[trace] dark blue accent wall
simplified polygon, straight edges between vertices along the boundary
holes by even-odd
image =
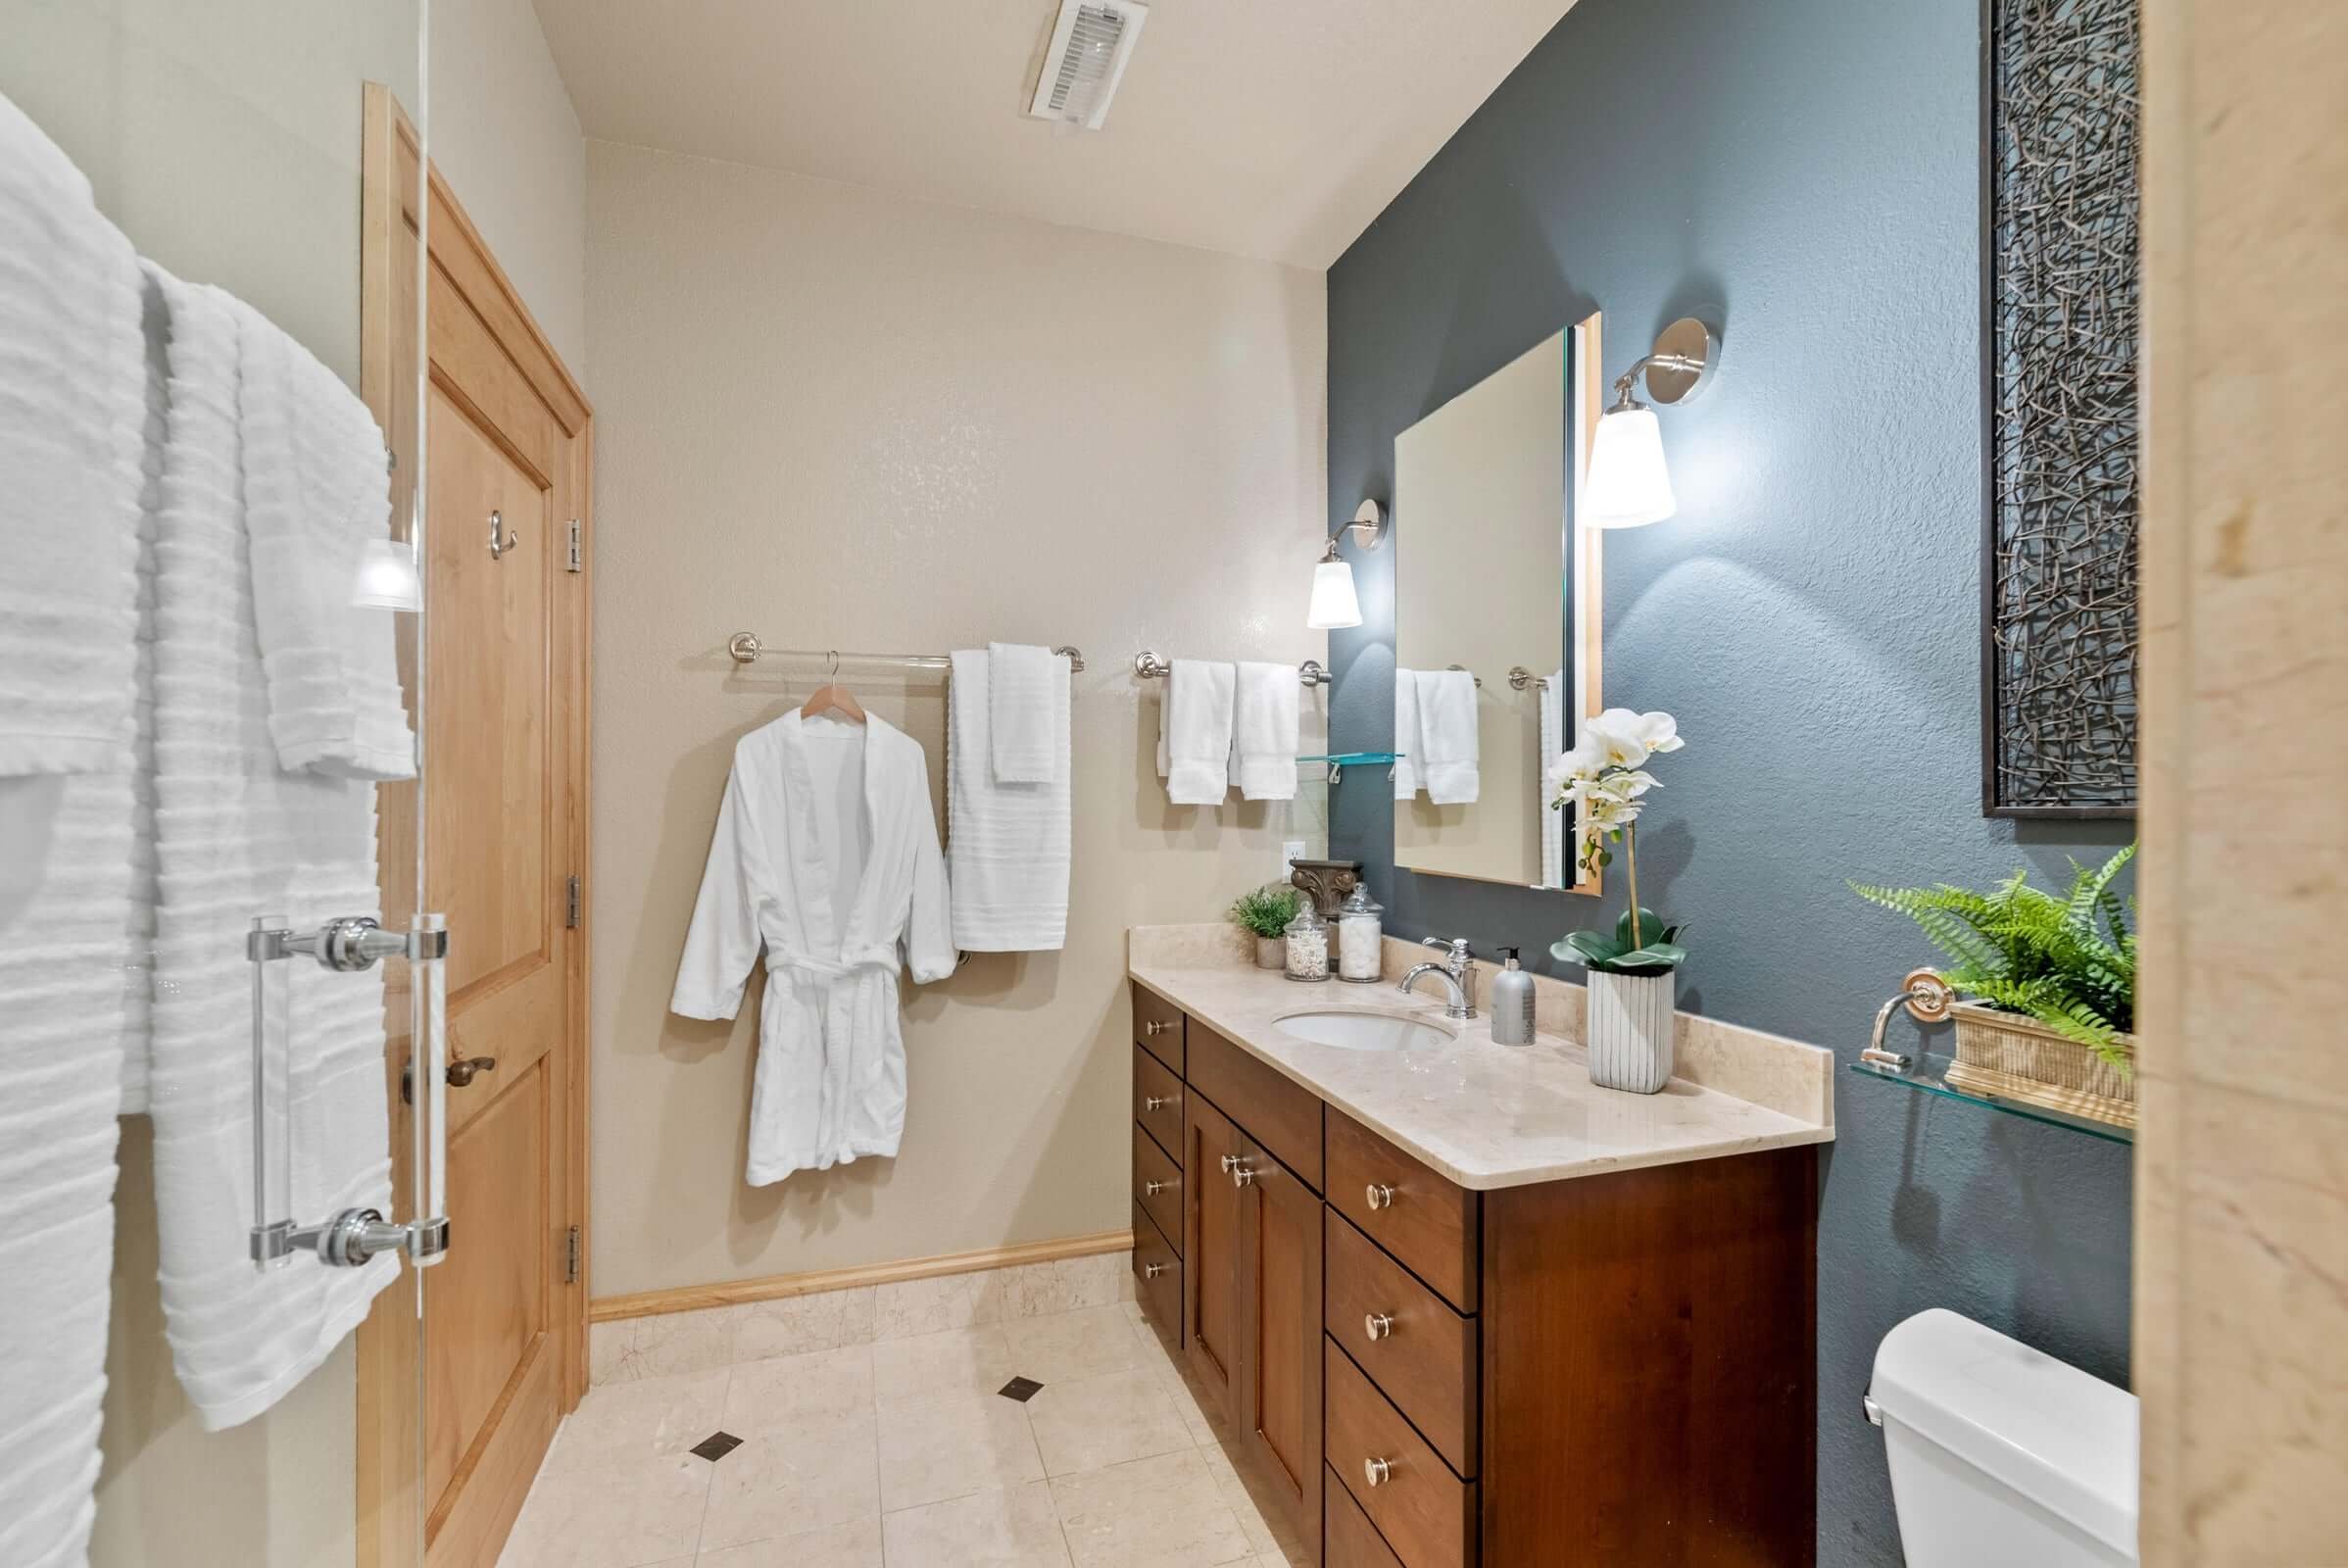
[[[1985,882],[2026,863],[2046,879],[2126,840],[2127,824],[2014,825],[1980,813],[1977,14],[1976,0],[1582,0],[1329,271],[1329,520],[1392,495],[1394,435],[1561,325],[1602,310],[1609,380],[1673,318],[1692,313],[1722,331],[1722,369],[1699,401],[1662,415],[1680,514],[1606,538],[1604,686],[1610,705],[1674,711],[1689,744],[1655,766],[1665,788],[1641,828],[1644,901],[1691,926],[1682,1006],[1829,1047],[1852,1060],[1877,1006],[1930,952],[1910,927],[1849,896],[1843,880]],[[1827,1158],[1820,1235],[1819,1561],[1837,1566],[1901,1560],[1880,1437],[1858,1414],[1876,1342],[1901,1317],[1933,1304],[1958,1309],[2113,1381],[2128,1378],[2130,1191],[2127,1149],[1836,1072],[1838,1137]],[[1397,934],[1467,934],[1481,952],[1515,944],[1555,974],[1548,944],[1593,914],[1589,901],[1396,872],[1383,771],[1360,769],[1333,790],[1332,853],[1362,858]],[[1368,624],[1331,636],[1333,751],[1391,746],[1394,548],[1361,553],[1347,539]]]

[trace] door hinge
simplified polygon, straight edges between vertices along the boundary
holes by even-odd
[[[573,518],[568,521],[568,547],[566,570],[572,573],[583,572],[583,528],[581,519]]]
[[[575,929],[579,926],[581,917],[581,879],[575,874],[567,877],[565,928]]]
[[[576,1284],[580,1278],[581,1256],[581,1228],[573,1224],[567,1229],[565,1250],[565,1284]]]

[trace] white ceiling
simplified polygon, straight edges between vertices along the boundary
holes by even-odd
[[[1156,0],[1102,131],[1067,134],[1025,115],[1057,0],[534,0],[587,135],[857,183],[922,198],[1321,269],[1332,263],[1567,10],[1573,0]]]

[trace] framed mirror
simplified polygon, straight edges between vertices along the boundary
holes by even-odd
[[[1570,820],[1547,807],[1544,777],[1547,762],[1574,742],[1583,718],[1601,711],[1601,531],[1576,526],[1576,505],[1601,402],[1599,318],[1594,314],[1540,341],[1396,436],[1394,459],[1396,732],[1394,863],[1416,872],[1596,894],[1596,877],[1576,881]]]

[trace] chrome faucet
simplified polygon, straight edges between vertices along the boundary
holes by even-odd
[[[1423,945],[1447,952],[1447,963],[1426,962],[1411,968],[1400,981],[1399,989],[1406,994],[1411,993],[1417,980],[1423,975],[1436,974],[1446,982],[1448,989],[1444,1016],[1455,1021],[1477,1017],[1474,1002],[1474,974],[1468,939],[1458,937],[1447,942],[1425,937]]]

